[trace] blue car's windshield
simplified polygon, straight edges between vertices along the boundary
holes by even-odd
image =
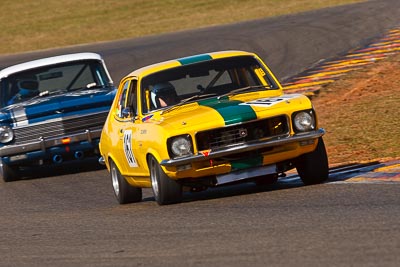
[[[1,80],[0,101],[0,106],[3,107],[38,97],[56,94],[70,91],[109,86],[110,81],[100,61],[94,60],[85,60],[81,61],[64,63],[38,68],[16,73],[11,75],[6,78]]]

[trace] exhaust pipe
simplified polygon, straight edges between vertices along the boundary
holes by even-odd
[[[78,159],[79,160],[84,158],[84,152],[82,151],[76,151],[74,154],[75,159]]]
[[[54,155],[53,158],[53,162],[57,164],[59,164],[63,162],[63,159],[61,155]]]

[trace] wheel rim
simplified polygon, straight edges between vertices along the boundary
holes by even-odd
[[[151,161],[151,166],[150,175],[151,181],[153,192],[155,196],[156,200],[158,198],[159,192],[157,176],[157,171],[156,164],[153,158]]]
[[[117,171],[115,166],[113,166],[111,170],[111,174],[112,182],[113,189],[116,195],[119,196],[119,187],[118,176]]]

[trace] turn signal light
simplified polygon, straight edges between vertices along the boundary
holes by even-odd
[[[71,141],[72,140],[68,137],[66,137],[62,139],[61,142],[61,143],[65,145],[70,143]]]

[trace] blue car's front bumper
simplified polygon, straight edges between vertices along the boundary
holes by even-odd
[[[10,145],[0,148],[0,156],[2,159],[3,163],[10,165],[22,165],[32,163],[37,163],[42,164],[47,162],[60,163],[67,160],[76,159],[82,159],[87,156],[99,155],[98,147],[101,129],[97,130],[74,134],[67,137],[60,137],[45,139],[41,138],[41,139],[24,144],[16,145]]]

